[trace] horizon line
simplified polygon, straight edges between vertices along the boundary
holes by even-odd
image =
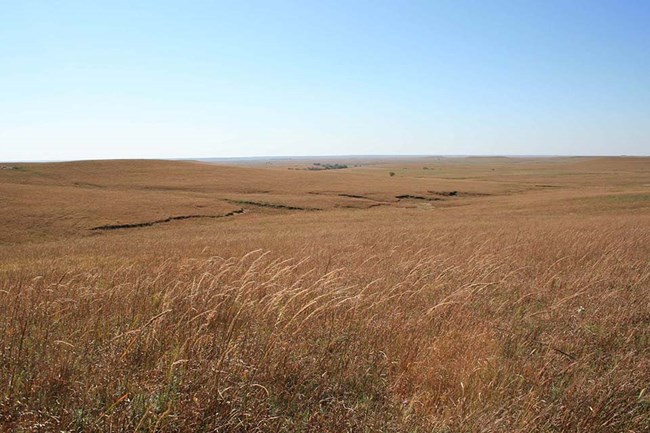
[[[635,158],[648,158],[650,155],[630,154],[336,154],[332,155],[273,155],[251,156],[230,156],[208,157],[135,157],[131,158],[115,157],[94,157],[74,159],[56,159],[0,160],[0,163],[53,163],[95,161],[132,161],[143,160],[152,161],[156,160],[165,161],[222,161],[285,160],[303,160],[313,158],[319,159],[326,158],[334,159],[349,158],[355,159],[360,158],[433,158],[618,158],[622,157]]]

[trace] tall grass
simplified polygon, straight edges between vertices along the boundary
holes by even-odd
[[[120,265],[76,259],[64,262],[25,252],[20,266],[4,269],[0,283],[0,427],[7,431],[298,431],[600,432],[645,431],[650,430],[650,308],[649,283],[650,231],[633,219],[620,218],[563,221],[521,220],[451,224],[448,229],[422,232],[420,224],[352,230],[346,240],[315,236],[312,244],[305,244],[309,230],[294,244],[266,238],[244,254],[228,248],[216,256],[217,247],[199,248],[193,240],[141,238],[135,254],[125,256]],[[106,236],[85,244],[119,255],[123,238]]]

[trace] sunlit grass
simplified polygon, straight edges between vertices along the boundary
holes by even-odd
[[[435,431],[464,432],[645,431],[650,424],[648,388],[650,381],[650,228],[647,211],[623,213],[615,206],[594,214],[589,203],[563,215],[566,192],[553,190],[539,195],[480,197],[443,210],[385,206],[368,209],[329,209],[318,212],[251,213],[229,220],[192,220],[93,235],[64,236],[61,240],[20,242],[0,248],[0,428],[9,431]]]

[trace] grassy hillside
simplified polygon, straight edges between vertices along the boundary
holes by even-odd
[[[650,431],[650,158],[410,158],[343,161],[350,168],[312,171],[312,161],[223,166],[191,162],[153,161],[100,161],[42,164],[1,164],[0,187],[0,431],[270,431],[609,432]]]

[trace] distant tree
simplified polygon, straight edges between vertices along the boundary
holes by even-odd
[[[393,171],[389,172],[389,175],[392,176],[390,177],[395,176],[395,172],[391,172]]]

